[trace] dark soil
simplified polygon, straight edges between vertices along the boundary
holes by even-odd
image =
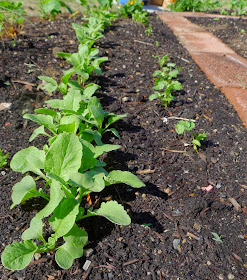
[[[110,135],[103,141],[121,144],[122,149],[108,154],[105,160],[109,169],[129,170],[138,175],[146,183],[146,187],[138,190],[133,190],[122,185],[109,188],[101,195],[102,200],[110,196],[122,202],[132,218],[132,225],[124,227],[111,225],[104,219],[92,219],[79,226],[85,227],[90,236],[85,257],[76,260],[70,270],[62,270],[56,265],[52,254],[43,254],[22,271],[8,271],[0,265],[0,279],[88,279],[92,280],[109,279],[142,279],[149,280],[172,279],[247,279],[246,265],[247,181],[246,173],[247,131],[242,125],[237,114],[221,92],[211,84],[173,34],[169,28],[154,16],[149,17],[154,32],[148,37],[143,27],[128,19],[118,20],[106,30],[105,37],[97,44],[101,51],[101,55],[107,55],[109,59],[104,68],[103,76],[95,76],[91,79],[102,87],[97,93],[106,110],[119,114],[125,113],[129,115],[115,126],[121,134],[121,140],[115,139]],[[53,22],[35,21],[36,29],[27,25],[16,41],[16,47],[9,41],[5,41],[5,47],[1,45],[0,102],[12,102],[12,109],[0,112],[1,149],[10,153],[8,160],[19,150],[30,145],[28,141],[34,127],[32,123],[23,121],[22,114],[41,106],[46,98],[50,98],[36,88],[40,82],[36,76],[43,74],[58,78],[68,65],[55,55],[59,48],[68,53],[76,51],[76,39],[70,25],[74,20],[64,18]],[[7,169],[1,171],[0,210],[1,253],[6,245],[18,240],[39,207],[40,201],[32,200],[24,205],[10,210],[12,185],[21,180],[22,175]],[[155,56],[169,54],[170,60],[183,68],[177,79],[183,84],[183,90],[176,92],[176,101],[168,109],[148,100],[148,96],[152,93],[153,80],[152,73],[160,67]],[[208,132],[208,137],[197,154],[191,146],[184,145],[191,141],[189,133],[182,137],[176,134],[174,127],[180,118],[192,119],[196,120],[196,133]],[[82,268],[87,258],[93,263],[86,273]],[[40,146],[46,142],[41,136],[33,145]],[[223,242],[215,242],[212,232],[217,233]],[[213,185],[212,191],[206,191],[201,188]],[[29,74],[29,63],[34,64]],[[36,85],[24,85],[23,81]],[[164,116],[169,122],[163,121]]]
[[[192,22],[197,24],[202,27],[204,27],[207,31],[212,33],[221,40],[238,54],[247,59],[247,18],[221,18],[193,17],[187,18]]]

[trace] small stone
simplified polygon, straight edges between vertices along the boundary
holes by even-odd
[[[142,198],[146,199],[144,198],[146,198],[146,194],[142,194]]]
[[[233,280],[235,278],[233,274],[229,273],[228,276],[228,278],[229,280]]]
[[[88,258],[92,255],[94,250],[91,248],[87,248],[89,249],[84,249],[84,255],[87,259]]]
[[[211,262],[209,261],[207,261],[207,265],[210,266],[211,264]]]
[[[221,273],[218,278],[221,280],[224,280],[224,277]]]
[[[37,260],[39,260],[41,258],[41,254],[39,253],[35,253],[34,255],[34,259]]]
[[[118,241],[119,240],[121,243],[123,241],[123,237],[119,237]]]
[[[1,175],[4,176],[6,175],[6,172],[5,171],[1,171]]]
[[[193,227],[199,232],[201,231],[201,225],[197,223],[196,224],[195,222]]]
[[[159,255],[163,253],[162,250],[158,250],[157,252]]]
[[[123,103],[124,102],[126,102],[130,101],[130,98],[126,96],[122,98]]]
[[[6,110],[11,108],[12,103],[0,103],[0,112],[2,110]]]

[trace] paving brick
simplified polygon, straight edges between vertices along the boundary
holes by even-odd
[[[234,54],[234,51],[221,42],[221,40],[220,40],[211,34],[207,32],[193,32],[187,33],[189,32],[185,32],[181,34],[178,33],[180,42],[191,52],[199,52],[206,53],[204,52],[217,53],[230,54]],[[187,26],[187,30],[191,27]]]
[[[247,126],[247,91],[246,89],[232,88],[225,87],[221,88],[221,90],[225,95],[228,99],[231,104],[233,105],[244,125]]]
[[[243,64],[238,55],[237,54],[229,55],[209,53],[191,53],[192,57],[195,61],[200,67],[211,81],[219,88],[224,87],[231,87],[242,88],[242,83],[247,84],[247,64]]]

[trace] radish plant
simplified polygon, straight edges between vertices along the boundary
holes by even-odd
[[[13,170],[25,174],[31,172],[39,176],[35,179],[29,175],[24,176],[22,180],[13,186],[12,199],[13,201],[12,208],[30,198],[39,196],[48,201],[46,206],[34,216],[30,223],[30,227],[23,232],[21,242],[14,242],[6,247],[1,257],[2,262],[5,267],[12,270],[20,270],[26,267],[31,261],[35,253],[55,252],[55,259],[57,263],[61,268],[68,269],[73,264],[73,260],[83,255],[83,248],[87,241],[88,237],[86,231],[78,227],[77,221],[93,216],[102,216],[114,223],[120,225],[128,225],[131,221],[129,216],[122,206],[115,201],[103,202],[99,208],[90,207],[90,208],[85,207],[85,202],[84,197],[92,192],[100,192],[107,186],[119,183],[124,183],[135,188],[143,187],[144,185],[136,176],[129,172],[125,171],[115,170],[109,173],[102,167],[106,164],[96,159],[110,149],[108,145],[98,146],[95,147],[87,141],[79,138],[75,133],[63,133],[58,135],[54,141],[48,148],[47,144],[44,150],[40,150],[33,146],[31,146],[16,153],[12,159],[10,165]],[[43,220],[47,218],[52,231],[48,237],[46,237],[48,233],[43,231]],[[36,182],[41,177],[44,181],[44,187],[37,189]],[[115,145],[114,150],[121,146]]]

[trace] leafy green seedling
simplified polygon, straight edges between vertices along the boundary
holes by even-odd
[[[148,13],[146,11],[140,10],[142,11],[136,10],[132,15],[132,19],[140,23],[144,26],[148,24],[148,16],[147,18]],[[151,34],[151,31],[150,32]]]
[[[103,134],[109,132],[113,133],[116,137],[121,138],[115,128],[110,128],[111,125],[126,116],[124,115],[116,115],[112,113],[108,113],[104,111],[98,99],[93,95],[99,86],[95,84],[90,84],[85,86],[83,92],[75,87],[70,88],[67,94],[62,100],[57,99],[53,99],[46,102],[53,109],[42,108],[35,110],[36,114],[25,114],[24,118],[34,121],[41,126],[35,129],[30,139],[30,142],[39,135],[44,135],[49,137],[52,142],[54,137],[56,137],[58,133],[67,132],[71,132],[76,133],[81,138],[91,142],[94,140],[98,145],[102,145],[101,139]],[[51,134],[46,133],[44,129],[45,128],[51,132]]]
[[[198,147],[201,147],[201,141],[206,139],[207,135],[207,133],[197,134],[195,136],[192,130],[195,128],[195,123],[192,121],[181,120],[180,122],[175,125],[175,129],[176,131],[179,135],[184,133],[188,131],[192,132],[191,133],[192,139],[191,144],[192,144],[194,149],[198,152]]]
[[[145,34],[146,32],[149,37],[153,31],[152,28],[152,27],[150,24],[146,30],[145,29]]]
[[[7,158],[9,153],[8,153],[4,155],[4,154],[0,148],[0,168],[4,168],[7,164]]]
[[[215,238],[211,238],[217,242],[222,243],[223,243],[222,238],[221,240],[221,236],[220,236],[216,233],[215,232],[211,232],[211,233],[214,237]]]
[[[67,269],[72,266],[74,259],[79,258],[83,255],[83,248],[87,242],[88,238],[86,231],[80,228],[77,224],[78,221],[93,216],[101,216],[118,225],[127,225],[131,222],[130,218],[122,205],[115,201],[102,202],[99,207],[93,206],[89,209],[84,206],[85,202],[85,197],[92,192],[100,192],[106,187],[113,184],[124,183],[135,188],[143,187],[144,185],[136,176],[131,173],[126,171],[114,170],[108,173],[103,167],[105,164],[96,158],[108,151],[119,148],[121,146],[104,145],[95,147],[87,141],[81,139],[73,133],[63,133],[58,135],[51,145],[46,147],[46,151],[40,150],[33,146],[31,146],[16,153],[12,159],[10,165],[13,170],[24,174],[31,172],[44,179],[44,187],[46,194],[44,193],[43,188],[37,189],[35,180],[29,175],[24,176],[22,180],[13,186],[12,197],[13,203],[11,207],[12,208],[30,198],[40,196],[48,201],[45,207],[35,215],[30,224],[30,227],[23,232],[21,242],[14,242],[6,247],[2,254],[1,259],[3,265],[10,270],[20,270],[26,267],[31,261],[35,253],[55,252],[55,259],[58,265],[63,269]],[[43,219],[49,217],[48,222],[52,232],[50,236],[43,232]]]
[[[178,81],[173,80],[177,77],[179,72],[182,68],[183,67],[176,68],[176,64],[174,63],[169,63],[169,60],[168,55],[166,55],[162,57],[158,56],[159,60],[158,60],[161,68],[163,69],[159,70],[156,70],[153,74],[154,77],[156,77],[153,89],[156,90],[153,94],[149,96],[149,100],[159,99],[163,102],[165,107],[168,107],[173,100],[175,100],[175,98],[172,94],[174,90],[181,90],[182,88],[182,84]]]

